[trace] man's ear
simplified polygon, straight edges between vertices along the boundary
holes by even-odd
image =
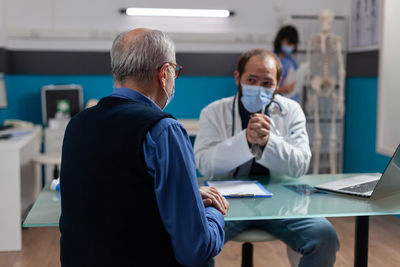
[[[240,75],[237,69],[236,71],[235,69],[234,74],[235,82],[238,87],[240,83]]]
[[[167,65],[163,65],[158,71],[157,78],[158,76],[158,81],[162,88],[165,88],[166,86],[167,75],[166,71]]]

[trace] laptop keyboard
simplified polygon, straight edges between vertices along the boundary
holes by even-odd
[[[374,190],[375,187],[379,180],[375,180],[377,181],[373,181],[365,183],[355,185],[348,187],[342,188],[339,190],[342,190],[359,193],[365,193]]]

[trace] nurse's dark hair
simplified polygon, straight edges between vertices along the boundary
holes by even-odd
[[[277,81],[278,83],[282,75],[282,66],[281,62],[277,56],[273,53],[267,50],[263,49],[253,49],[243,52],[240,56],[237,63],[237,71],[239,72],[240,78],[244,72],[245,68],[246,65],[250,58],[254,56],[263,56],[264,58],[268,57],[272,57],[274,60],[276,64],[277,74]]]
[[[275,38],[274,43],[274,52],[278,53],[281,52],[281,46],[282,40],[287,39],[288,43],[293,44],[294,48],[293,53],[297,52],[297,48],[299,41],[298,33],[296,28],[295,27],[291,25],[287,25],[287,26],[282,27],[278,32]]]

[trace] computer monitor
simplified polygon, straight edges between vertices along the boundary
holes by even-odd
[[[48,127],[49,119],[55,118],[57,112],[62,112],[69,115],[71,117],[81,111],[83,107],[83,103],[82,88],[80,85],[71,84],[69,85],[51,85],[43,86],[41,90],[42,106],[42,120],[44,125]]]

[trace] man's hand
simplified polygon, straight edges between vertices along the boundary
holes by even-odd
[[[250,120],[249,119],[248,125],[246,131],[246,135],[247,141],[251,144],[257,144],[261,146],[265,146],[267,143],[269,138],[270,132],[270,118],[264,114],[257,113],[256,112]]]
[[[229,204],[227,200],[225,199],[215,187],[201,186],[200,189],[200,193],[205,207],[212,206],[219,210],[223,215],[226,215],[229,208]]]

